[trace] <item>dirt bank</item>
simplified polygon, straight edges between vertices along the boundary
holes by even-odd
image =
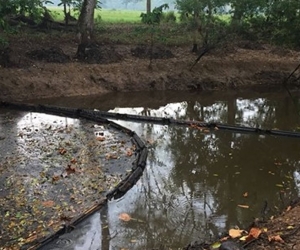
[[[172,47],[156,48],[156,57],[149,68],[149,59],[147,53],[147,47],[140,47],[133,45],[113,45],[98,44],[97,48],[92,48],[89,59],[81,61],[73,58],[76,52],[76,42],[65,38],[50,37],[39,40],[35,37],[17,37],[11,43],[7,61],[0,69],[0,83],[1,91],[0,100],[19,100],[63,96],[72,96],[98,94],[117,91],[166,90],[204,90],[234,88],[241,88],[246,86],[282,84],[283,81],[298,64],[300,53],[264,45],[261,45],[257,50],[255,46],[247,46],[241,43],[217,50],[213,50],[207,54],[190,70],[191,66],[198,56],[189,52],[189,47]],[[290,84],[297,84],[297,75],[291,79]]]

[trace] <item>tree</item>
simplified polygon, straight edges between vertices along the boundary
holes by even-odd
[[[250,0],[252,1],[244,0],[231,0],[230,3],[232,10],[232,18],[231,23],[232,21],[233,26],[238,26],[242,21],[244,17],[250,17],[255,14],[261,13],[262,12],[264,7],[265,7],[266,1],[256,0]]]
[[[151,13],[151,0],[146,0],[146,11],[147,13]]]
[[[92,39],[94,28],[94,11],[96,7],[97,0],[84,0],[82,6],[79,18],[78,25],[78,29],[79,33],[78,36],[80,40],[80,41],[77,52],[77,57],[84,57],[87,46],[90,45]]]
[[[217,13],[219,8],[225,5],[226,1],[227,0],[176,0],[176,8],[180,11],[182,19],[186,19],[188,24],[194,32],[193,39],[193,45],[192,52],[197,52],[198,48],[197,47],[198,41],[197,43],[197,38],[200,34],[203,46],[206,46],[209,42],[209,37],[214,31],[214,24],[216,19],[213,14]]]

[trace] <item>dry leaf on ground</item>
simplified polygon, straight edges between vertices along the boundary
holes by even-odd
[[[252,229],[251,227],[248,237],[251,237],[257,239],[260,235],[262,232],[262,230],[258,228],[253,227]]]
[[[281,242],[279,243],[284,243],[284,240],[279,236],[281,235],[274,235],[276,236],[272,235],[274,236],[269,236],[268,239],[270,242],[272,241]]]
[[[244,230],[236,229],[230,229],[229,231],[229,235],[233,238],[241,237],[243,232],[244,232]]]

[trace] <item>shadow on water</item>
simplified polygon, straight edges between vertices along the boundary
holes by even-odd
[[[205,240],[214,239],[232,227],[247,228],[254,218],[266,218],[281,211],[294,198],[298,196],[300,190],[299,139],[263,135],[234,133],[223,131],[208,132],[184,127],[117,121],[122,125],[136,131],[149,145],[149,155],[146,170],[141,180],[120,200],[109,202],[107,211],[101,211],[101,216],[105,218],[100,221],[98,214],[88,219],[87,224],[96,223],[99,231],[102,222],[102,237],[98,231],[97,239],[103,239],[98,243],[88,249],[147,249],[158,248],[162,245],[174,249],[184,246],[194,240]],[[182,119],[210,121],[251,126],[269,129],[279,129],[298,130],[299,119],[292,101],[285,93],[211,93],[160,93],[122,93],[95,97],[49,100],[42,101],[54,105],[75,106],[79,103],[81,108],[90,108],[125,113],[170,117]],[[128,213],[133,219],[128,222],[119,221],[118,217],[120,213]],[[80,241],[76,233],[72,233],[67,237],[79,245]],[[84,234],[86,238],[91,238],[91,231],[87,230]],[[299,98],[295,100],[299,103]]]

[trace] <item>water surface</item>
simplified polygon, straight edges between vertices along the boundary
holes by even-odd
[[[224,131],[215,131],[209,132],[186,127],[153,125],[153,124],[117,121],[122,125],[136,131],[149,145],[149,154],[146,171],[138,184],[120,200],[109,202],[107,209],[96,214],[86,222],[93,226],[96,218],[102,231],[97,237],[99,243],[92,238],[88,229],[75,249],[79,249],[83,239],[90,244],[88,249],[149,249],[158,248],[162,245],[174,250],[182,247],[194,240],[208,240],[217,238],[220,234],[235,226],[246,229],[255,218],[266,218],[281,211],[292,199],[297,197],[300,190],[299,139],[264,135],[235,133]],[[121,93],[95,97],[44,100],[44,103],[56,104],[67,106],[107,110],[115,112],[193,120],[210,121],[249,126],[267,129],[281,129],[297,131],[299,126],[299,117],[292,99],[284,91],[275,93],[261,92],[227,92],[219,93],[159,92],[143,93]],[[134,219],[128,222],[124,222],[118,219],[119,213],[127,213]],[[67,236],[76,244],[77,240],[76,233]],[[296,97],[294,101],[298,103],[300,98]]]

